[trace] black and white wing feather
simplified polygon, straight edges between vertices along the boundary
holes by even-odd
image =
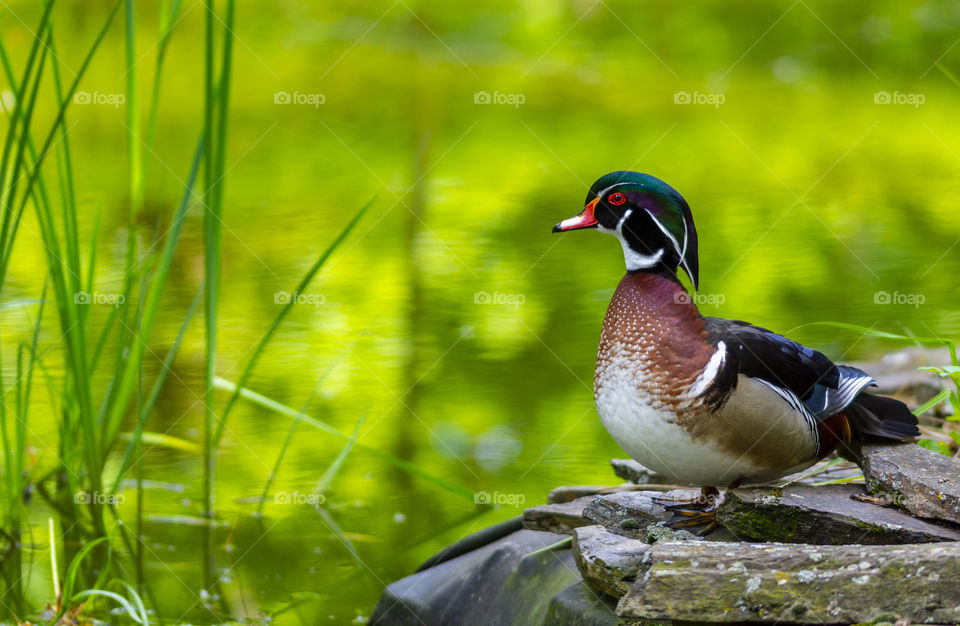
[[[741,374],[764,382],[798,410],[820,421],[835,415],[849,405],[865,387],[874,383],[871,377],[859,369],[835,364],[820,352],[773,332],[746,322],[707,317],[705,321],[708,337],[712,343],[724,342],[727,352],[727,366],[732,371],[728,374]],[[729,380],[734,385],[736,377],[732,376]]]

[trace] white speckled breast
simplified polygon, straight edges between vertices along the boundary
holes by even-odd
[[[607,431],[632,458],[649,468],[680,482],[725,488],[739,479],[762,480],[778,477],[809,464],[810,451],[797,420],[791,415],[768,434],[759,431],[763,424],[723,410],[715,412],[699,398],[722,363],[724,346],[711,346],[705,336],[702,319],[693,305],[674,295],[685,290],[679,284],[661,276],[645,274],[627,275],[620,283],[605,317],[598,353],[594,384],[595,405]],[[768,419],[762,412],[789,410],[784,401],[755,381],[745,380],[735,392],[748,391],[762,409],[755,416],[758,421]],[[796,457],[761,463],[757,453],[779,455],[777,437],[801,442]],[[735,443],[743,442],[742,449],[731,445],[731,435]],[[727,404],[740,407],[745,403],[738,401]]]

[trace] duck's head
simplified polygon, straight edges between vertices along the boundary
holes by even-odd
[[[629,171],[617,171],[605,175],[594,183],[587,194],[584,211],[555,225],[552,232],[560,232],[590,228],[616,236],[622,245],[628,271],[654,271],[665,268],[676,274],[678,267],[683,267],[696,289],[698,281],[697,235],[689,206],[680,194],[666,183],[650,175]]]

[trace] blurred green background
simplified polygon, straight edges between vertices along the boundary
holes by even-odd
[[[682,193],[693,209],[700,239],[701,293],[712,297],[704,313],[753,321],[846,360],[875,357],[894,346],[837,330],[795,327],[810,321],[842,321],[879,329],[958,338],[960,151],[960,2],[634,2],[613,0],[460,2],[247,0],[238,6],[224,223],[219,375],[231,379],[278,311],[278,303],[361,205],[377,193],[377,201],[280,330],[250,380],[251,389],[349,432],[365,414],[358,440],[475,492],[508,494],[528,505],[542,502],[552,486],[614,482],[606,460],[624,455],[602,428],[592,405],[592,374],[601,318],[624,265],[617,242],[594,233],[551,235],[551,225],[580,211],[588,185],[607,171],[631,168],[661,177]],[[221,521],[216,543],[224,593],[235,617],[279,612],[276,623],[344,623],[369,614],[384,585],[408,574],[432,553],[467,534],[521,513],[517,506],[481,507],[358,448],[349,453],[321,508],[271,498],[260,517],[252,514],[292,421],[243,401],[230,422],[220,454],[216,500]],[[107,295],[122,286],[128,209],[126,104],[110,105],[108,95],[125,93],[124,38],[115,23],[80,87],[92,100],[70,106],[67,118],[86,241],[101,214],[97,285]],[[147,576],[165,619],[203,622],[198,528],[200,457],[194,450],[157,446],[145,458]],[[143,247],[165,232],[180,195],[202,122],[202,41],[205,2],[185,0],[167,55],[155,151],[143,156],[149,163]],[[199,444],[202,435],[203,335],[200,319],[193,323],[148,429]],[[10,270],[0,328],[6,354],[30,336],[34,309],[11,304],[39,296],[46,264],[30,210]],[[150,349],[162,360],[203,277],[200,209],[188,220]],[[301,424],[276,477],[273,493],[310,494],[344,442]],[[76,70],[112,4],[87,0],[61,3],[55,11],[57,62],[65,78]],[[40,3],[8,0],[0,10],[0,35],[20,68],[32,41]],[[137,29],[143,91],[150,90],[158,29],[160,3],[143,1]],[[56,423],[40,378],[30,441],[39,463],[56,454]],[[52,323],[41,335],[51,352],[47,367],[56,376],[59,329]],[[41,600],[49,587],[40,563],[30,583]],[[38,558],[48,512],[35,506]],[[54,104],[45,102],[36,115],[51,118]]]

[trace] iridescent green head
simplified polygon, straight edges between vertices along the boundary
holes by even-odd
[[[689,206],[679,193],[663,181],[646,174],[629,171],[618,171],[603,176],[593,184],[587,195],[584,209],[581,213],[554,226],[554,232],[591,228],[616,236],[622,245],[628,272],[666,268],[675,274],[679,266],[684,268],[696,289],[698,281],[697,235]]]

